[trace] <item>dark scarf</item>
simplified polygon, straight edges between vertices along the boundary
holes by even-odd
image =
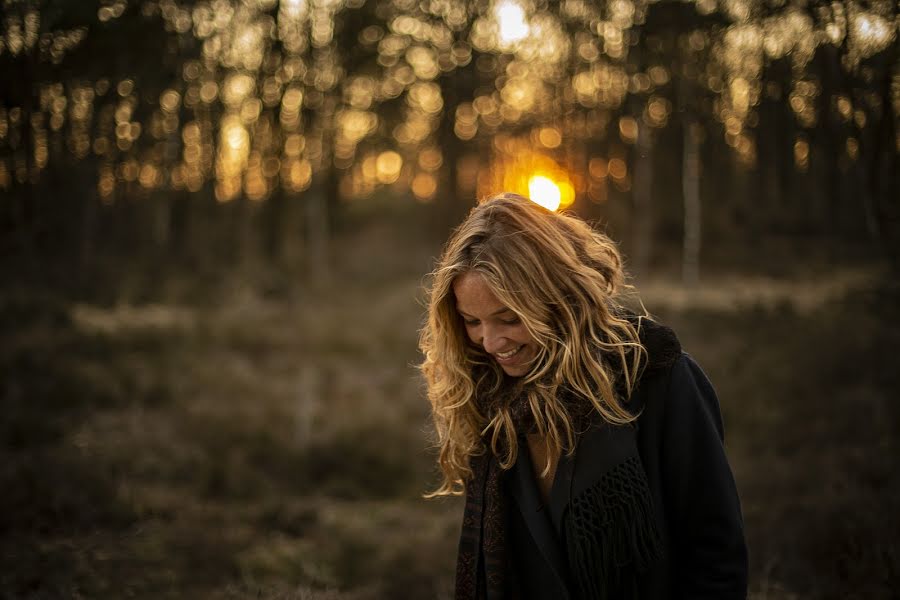
[[[578,597],[595,600],[630,598],[636,597],[637,576],[661,555],[659,535],[653,517],[652,502],[647,480],[638,454],[634,427],[615,427],[617,435],[600,435],[600,456],[615,456],[623,459],[611,462],[595,484],[574,494],[570,499],[563,526],[570,573]],[[456,600],[505,600],[516,598],[514,573],[508,548],[506,527],[509,498],[503,489],[503,472],[496,457],[489,451],[471,459],[473,474],[466,487],[466,499],[457,561]],[[671,329],[643,319],[639,338],[649,354],[642,373],[669,367],[682,351]],[[521,404],[513,404],[511,412],[518,431],[528,431],[530,412]],[[593,426],[613,428],[610,424],[600,423]]]

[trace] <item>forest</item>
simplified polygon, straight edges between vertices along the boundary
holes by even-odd
[[[438,484],[434,440],[417,347],[429,274],[445,239],[478,200],[505,190],[584,217],[616,240],[645,308],[673,329],[714,382],[726,421],[726,445],[740,491],[751,561],[751,599],[894,599],[900,588],[900,420],[896,350],[900,343],[899,10],[890,0],[0,0],[0,487],[0,598],[185,598],[355,599],[451,597],[462,501],[423,499]]]

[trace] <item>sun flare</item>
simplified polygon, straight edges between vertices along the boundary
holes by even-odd
[[[535,175],[530,178],[528,183],[529,197],[532,201],[552,211],[558,210],[560,206],[562,198],[562,191],[557,183],[547,177],[540,175]]]

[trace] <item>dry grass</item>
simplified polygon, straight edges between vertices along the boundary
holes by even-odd
[[[46,298],[9,297],[0,302],[0,328],[6,341],[0,354],[4,412],[0,500],[3,597],[342,599],[450,597],[461,504],[458,499],[425,502],[420,495],[435,483],[426,406],[416,372],[416,332],[422,312],[416,300],[423,260],[420,256],[380,280],[350,259],[336,276],[343,285],[272,300],[238,287],[215,305],[65,306]],[[752,557],[752,597],[757,600],[801,598],[888,598],[898,587],[898,544],[889,532],[900,530],[896,469],[898,417],[894,390],[900,385],[893,357],[900,338],[897,289],[873,286],[852,276],[832,284],[772,285],[773,293],[727,295],[731,283],[718,286],[708,302],[677,302],[678,286],[647,285],[647,306],[672,324],[717,385],[726,417],[729,449],[741,490]],[[760,289],[758,281],[736,289]]]

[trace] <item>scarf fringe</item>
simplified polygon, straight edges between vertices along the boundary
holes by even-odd
[[[661,557],[661,542],[654,518],[649,487],[638,457],[631,457],[606,473],[597,483],[571,500],[569,514],[565,524],[567,550],[573,578],[582,598],[594,600],[632,598],[637,596],[637,574]]]

